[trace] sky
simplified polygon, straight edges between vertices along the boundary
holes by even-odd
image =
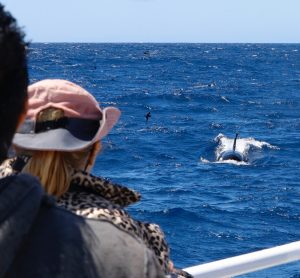
[[[26,33],[26,38],[32,42],[174,42],[209,43],[300,43],[300,0],[47,0],[0,0],[7,10],[11,12]]]

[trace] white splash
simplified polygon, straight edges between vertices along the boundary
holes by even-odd
[[[254,138],[250,137],[248,138],[237,138],[236,145],[236,151],[237,151],[241,153],[246,157],[248,157],[249,150],[252,149],[262,149],[262,148],[266,147],[270,149],[280,149],[277,147],[272,145],[267,142],[255,140]],[[219,135],[214,138],[214,141],[219,144],[218,145],[215,151],[215,155],[217,159],[221,153],[222,153],[233,149],[234,139],[235,138],[229,138],[224,135],[221,132]],[[240,165],[243,164],[247,165],[247,162],[239,162],[231,160],[227,160],[229,161],[218,161],[218,163],[228,163]]]

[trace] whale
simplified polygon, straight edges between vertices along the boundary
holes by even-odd
[[[246,158],[244,154],[236,150],[236,142],[239,134],[237,133],[235,137],[233,145],[232,150],[227,150],[221,153],[218,158],[217,160],[219,161],[232,160],[239,162],[246,161]]]
[[[237,151],[231,150],[227,151],[222,152],[218,158],[218,161],[230,160],[234,160],[239,162],[243,161],[247,161],[246,160],[243,154]]]

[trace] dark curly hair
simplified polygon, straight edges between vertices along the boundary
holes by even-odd
[[[24,40],[24,35],[17,25],[16,20],[12,17],[10,13],[6,12],[2,4],[0,4],[0,163],[5,159],[18,123],[19,117],[24,110],[27,97],[28,75],[26,54],[28,45]]]

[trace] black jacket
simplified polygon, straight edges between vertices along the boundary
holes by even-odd
[[[20,174],[0,179],[0,277],[55,277],[98,277],[121,278],[164,277],[162,272],[152,252],[138,239],[107,222],[96,220],[86,220],[67,211],[56,207],[53,199],[45,194],[37,179],[25,174]]]

